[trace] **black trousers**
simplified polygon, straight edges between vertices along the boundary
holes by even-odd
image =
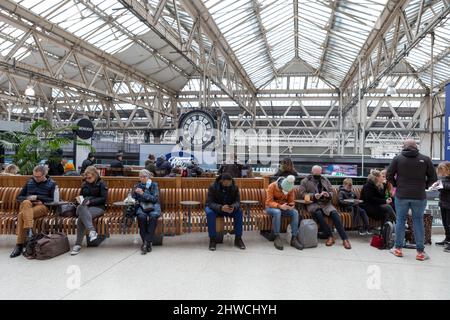
[[[373,219],[379,221],[383,221],[383,225],[386,221],[396,222],[396,217],[395,212],[392,206],[388,204],[384,204],[382,205],[368,205],[364,206],[364,210],[365,209],[368,216]]]
[[[328,236],[326,237],[332,237],[332,231],[330,227],[326,221],[322,209],[317,209],[313,214],[314,219],[318,222],[319,225],[321,230]],[[340,218],[337,212],[333,210],[330,214],[330,218],[331,218],[342,240],[344,240],[348,239],[348,237],[343,226]]]
[[[450,209],[441,208],[441,213],[442,221],[444,228],[445,232],[445,236],[447,240],[450,240]]]
[[[152,242],[155,232],[157,224],[158,217],[156,216],[151,215],[139,214],[137,217],[139,228],[141,238],[143,242]]]

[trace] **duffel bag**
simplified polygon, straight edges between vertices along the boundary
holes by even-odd
[[[35,259],[40,260],[45,260],[50,259],[59,255],[69,252],[70,248],[69,241],[67,237],[64,233],[55,233],[53,234],[45,235],[40,239],[37,242],[34,249],[35,253]]]

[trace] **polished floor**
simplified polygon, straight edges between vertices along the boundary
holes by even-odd
[[[84,248],[79,255],[73,257],[67,254],[45,261],[28,260],[22,256],[11,260],[9,254],[14,244],[14,236],[0,236],[0,299],[245,299],[450,299],[450,254],[435,246],[426,246],[431,260],[420,262],[415,260],[415,250],[404,250],[405,258],[396,258],[387,251],[378,250],[369,246],[369,238],[351,234],[352,250],[345,250],[340,240],[333,248],[326,247],[322,241],[317,248],[298,251],[286,244],[284,251],[277,250],[256,232],[246,232],[244,238],[248,250],[242,251],[232,246],[232,237],[225,240],[215,253],[207,250],[207,234],[191,234],[175,237],[165,237],[163,246],[155,247],[153,252],[144,256],[140,254],[138,236],[113,236],[97,248]],[[441,235],[433,235],[433,241],[442,239]]]

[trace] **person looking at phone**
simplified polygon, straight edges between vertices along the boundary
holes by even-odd
[[[339,215],[336,209],[332,204],[333,187],[328,179],[322,175],[322,167],[316,165],[312,167],[311,175],[308,176],[301,181],[300,190],[300,195],[302,199],[307,194],[309,194],[312,201],[312,203],[306,206],[307,211],[311,214],[318,223],[321,229],[324,231],[328,238],[326,242],[326,246],[332,246],[335,242],[332,232],[332,230],[324,218],[326,216],[331,218],[343,242],[344,249],[351,249],[351,246],[343,226]]]
[[[45,216],[49,213],[48,207],[44,204],[53,201],[56,184],[51,178],[47,177],[48,169],[44,166],[36,166],[33,170],[33,177],[29,180],[27,182],[17,197],[17,201],[20,202],[20,206],[19,213],[17,217],[17,236],[16,245],[10,256],[12,259],[21,255],[26,244],[33,236],[32,230],[35,219]]]
[[[267,192],[266,203],[266,212],[273,218],[273,231],[275,236],[274,243],[275,248],[279,250],[283,250],[283,244],[280,237],[281,221],[281,216],[286,216],[291,218],[291,228],[292,236],[290,245],[299,250],[303,250],[303,246],[297,239],[300,216],[298,212],[295,208],[295,203],[294,186],[295,178],[292,174],[285,178],[281,177],[277,180],[269,185]]]
[[[206,205],[205,209],[208,227],[208,232],[210,240],[209,246],[209,250],[214,251],[216,250],[216,216],[224,216],[231,217],[234,223],[235,237],[234,245],[240,249],[244,250],[246,248],[242,239],[243,229],[243,213],[240,207],[240,192],[234,181],[234,180],[230,174],[224,173],[218,177],[215,181],[208,189]]]
[[[98,236],[93,223],[93,219],[98,217],[104,214],[108,191],[105,182],[101,179],[97,169],[93,166],[88,166],[84,172],[84,180],[81,186],[80,196],[76,198],[78,204],[76,212],[77,218],[77,235],[76,242],[71,252],[71,255],[75,255],[79,254],[84,235],[87,229],[90,242],[96,240]]]

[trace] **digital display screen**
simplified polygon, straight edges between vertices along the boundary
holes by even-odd
[[[339,164],[329,164],[324,167],[324,173],[329,175],[336,176],[357,176],[357,165]]]

